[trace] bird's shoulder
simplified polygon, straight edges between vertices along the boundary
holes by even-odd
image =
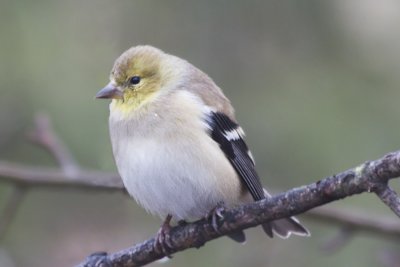
[[[200,98],[202,102],[213,110],[220,112],[228,116],[231,120],[235,121],[234,114],[234,110],[229,99],[226,97],[220,87],[205,73],[199,69],[195,67],[188,62],[188,67],[186,68],[187,72],[183,77],[184,81],[183,83],[184,89]]]

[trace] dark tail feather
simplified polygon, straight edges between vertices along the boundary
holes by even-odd
[[[262,226],[264,230],[268,236],[273,237],[273,233],[274,233],[278,236],[284,239],[288,238],[291,234],[301,236],[310,236],[310,232],[302,225],[300,223],[295,217],[289,217],[291,218],[287,218],[281,219],[264,224]]]
[[[300,223],[298,219],[294,217],[289,217],[291,218],[286,218],[273,221],[262,225],[263,228],[265,232],[268,236],[272,238],[274,233],[278,236],[284,239],[287,239],[291,234],[301,236],[310,236],[310,233],[307,228],[306,228]],[[268,190],[264,189],[264,194],[266,198],[271,197],[271,195],[266,191]]]
[[[244,243],[246,240],[245,234],[244,231],[240,230],[240,231],[235,232],[228,235],[228,237],[229,237],[233,240],[240,243]]]
[[[272,226],[271,223],[264,223],[266,224],[262,224],[262,227],[264,231],[268,236],[272,238],[273,236]]]

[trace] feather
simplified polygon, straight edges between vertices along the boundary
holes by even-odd
[[[212,139],[217,142],[224,153],[251,194],[254,200],[260,200],[265,198],[262,185],[254,167],[254,162],[247,146],[243,138],[244,133],[238,124],[233,121],[226,115],[220,112],[210,112],[208,123],[210,124],[211,134]]]

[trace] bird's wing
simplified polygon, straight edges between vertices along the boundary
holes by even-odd
[[[220,112],[211,112],[207,120],[210,126],[212,139],[218,143],[221,149],[229,160],[239,176],[242,180],[254,199],[255,200],[259,200],[264,198],[263,188],[255,169],[255,165],[250,152],[243,138],[244,133],[240,126],[229,118],[228,116]]]

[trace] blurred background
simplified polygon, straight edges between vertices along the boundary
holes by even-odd
[[[58,166],[49,154],[26,140],[26,131],[31,129],[34,113],[41,112],[49,115],[57,133],[64,141],[82,167],[106,171],[115,171],[108,133],[108,101],[93,100],[95,93],[108,82],[109,72],[115,59],[131,45],[150,44],[186,59],[210,75],[232,101],[239,121],[247,133],[247,141],[256,159],[258,170],[266,186],[282,190],[314,182],[323,177],[345,170],[399,148],[400,76],[400,2],[395,0],[271,1],[185,1],[181,0],[97,1],[1,0],[0,15],[0,159],[38,166]],[[116,251],[147,239],[157,231],[161,220],[147,214],[130,199],[123,194],[48,188],[29,190],[0,244],[0,267],[28,266],[32,267],[73,266],[95,251]],[[338,233],[339,227],[317,223],[303,215],[299,216],[312,232],[312,238],[268,239],[259,228],[247,230],[248,240],[244,246],[223,238],[210,242],[199,250],[186,250],[162,266],[398,266],[387,264],[387,252],[400,250],[399,242],[367,234],[359,234],[333,254],[321,250],[321,245]],[[374,216],[395,217],[374,195],[365,194],[344,200],[330,205],[348,210],[366,212]],[[11,190],[9,184],[0,183],[0,209]]]

